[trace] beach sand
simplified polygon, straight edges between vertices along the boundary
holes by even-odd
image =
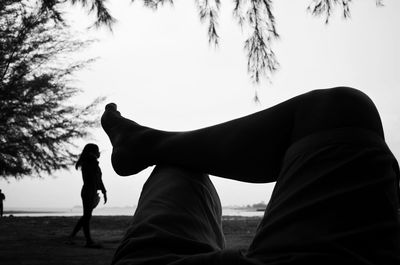
[[[8,217],[0,218],[0,265],[36,265],[40,264],[69,265],[97,265],[110,264],[114,252],[126,230],[132,217],[126,216],[93,216],[91,224],[92,237],[103,245],[103,249],[92,249],[84,248],[85,241],[81,230],[76,238],[74,246],[66,244],[66,238],[73,228],[79,217]],[[228,216],[223,218],[223,227],[226,238],[228,248],[246,249],[250,243],[261,217],[236,217]]]

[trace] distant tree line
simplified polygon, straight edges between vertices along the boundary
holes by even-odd
[[[246,208],[262,209],[264,209],[268,206],[267,205],[264,201],[260,201],[262,202],[251,204],[251,205],[249,204],[244,207]]]

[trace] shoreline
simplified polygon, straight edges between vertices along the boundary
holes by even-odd
[[[82,207],[64,208],[10,208],[12,207],[4,209],[3,213],[3,217],[11,216],[12,217],[35,217],[48,216],[57,217],[55,216],[63,217],[82,216]],[[100,207],[93,210],[93,216],[133,216],[135,212],[136,208],[134,207]],[[264,211],[259,211],[259,209],[251,208],[223,207],[222,216],[232,216],[255,217],[261,217],[264,215]]]
[[[2,218],[1,216],[0,219],[0,224],[2,219],[49,219],[66,218],[75,219],[79,218],[83,215],[82,214],[70,215],[46,215],[46,213],[42,212],[39,213],[39,215],[33,215],[37,213],[35,212],[22,212],[16,213],[10,212],[8,213],[4,213]],[[263,216],[252,216],[232,215],[222,215],[221,219],[224,221],[233,221],[254,220],[261,220]],[[133,213],[132,215],[117,215],[119,214],[113,215],[97,215],[93,214],[91,218],[129,218],[129,219],[133,217]],[[31,214],[29,215],[23,215],[25,214]],[[18,214],[16,215],[13,214]]]

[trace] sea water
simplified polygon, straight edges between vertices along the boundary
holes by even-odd
[[[14,208],[4,209],[4,216],[6,217],[11,215],[15,217],[32,217],[55,216],[80,216],[84,213],[82,207],[75,207],[71,208]],[[98,216],[133,216],[135,211],[135,207],[99,207],[93,210],[93,215]],[[235,216],[252,217],[263,216],[264,212],[253,208],[239,207],[223,207],[222,214],[224,216]]]

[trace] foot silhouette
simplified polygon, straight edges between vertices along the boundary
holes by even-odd
[[[142,126],[131,120],[124,118],[117,109],[117,106],[114,102],[106,105],[105,110],[101,118],[101,124],[104,130],[107,134],[113,147],[111,159],[112,165],[116,173],[121,176],[127,176],[135,174],[152,165],[151,161],[149,159],[152,147],[156,139],[155,134],[153,129]]]

